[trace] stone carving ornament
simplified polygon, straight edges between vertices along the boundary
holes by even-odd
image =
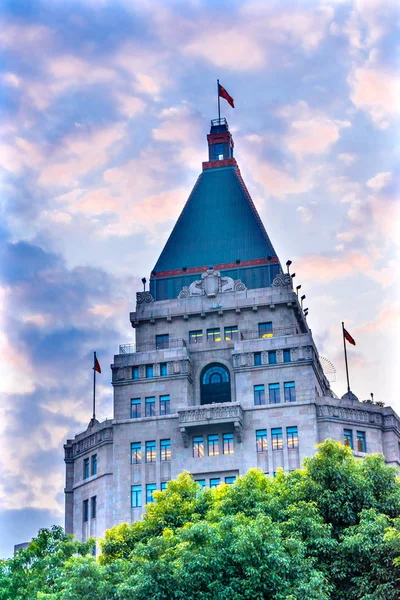
[[[141,292],[137,292],[136,296],[137,300],[137,305],[139,305],[145,303],[150,303],[154,302],[154,298],[152,296],[149,291],[145,291]]]
[[[292,277],[288,274],[279,273],[274,279],[272,283],[272,287],[289,287],[293,289],[293,281]]]
[[[230,277],[222,277],[219,271],[213,269],[209,269],[201,275],[201,279],[193,282],[188,286],[184,287],[179,294],[178,298],[183,298],[197,296],[206,296],[210,298],[215,298],[218,294],[231,293],[237,291],[245,291],[247,288],[241,280],[234,280]]]

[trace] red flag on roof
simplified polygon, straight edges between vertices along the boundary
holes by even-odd
[[[346,340],[351,344],[355,346],[356,344],[355,340],[354,339],[344,327],[343,329],[343,333]]]
[[[225,89],[225,88],[218,83],[218,92],[219,96],[225,99],[230,104],[232,108],[236,108],[234,106],[234,100],[230,95]]]
[[[99,373],[101,373],[101,370],[99,362],[96,356],[95,355],[94,370],[97,371]]]

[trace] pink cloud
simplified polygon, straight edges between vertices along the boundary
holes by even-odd
[[[392,178],[392,173],[390,172],[380,172],[372,178],[367,181],[367,186],[374,189],[375,190],[379,190],[386,186],[391,180]]]
[[[347,278],[356,271],[363,271],[371,268],[372,264],[370,258],[358,252],[352,252],[345,256],[339,257],[309,256],[305,256],[301,257],[296,260],[296,268],[302,277],[319,282],[331,281],[331,280]]]

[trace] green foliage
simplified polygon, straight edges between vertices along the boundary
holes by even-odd
[[[102,553],[98,559],[90,555],[91,543],[82,544],[65,535],[60,528],[42,530],[27,550],[20,551],[14,558],[0,563],[0,600],[229,600],[394,600],[400,596],[400,485],[395,469],[385,465],[382,457],[375,454],[356,461],[350,449],[329,440],[318,447],[317,455],[305,461],[304,469],[289,473],[279,471],[276,478],[267,477],[255,468],[232,484],[204,490],[186,473],[169,483],[166,491],[157,492],[142,521],[118,526],[106,532],[101,544]]]

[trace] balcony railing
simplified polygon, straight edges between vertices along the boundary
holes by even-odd
[[[241,441],[243,422],[243,410],[240,404],[232,403],[215,404],[199,406],[178,411],[179,420],[179,424],[185,446],[187,447],[188,443],[188,429],[195,427],[203,427],[208,425],[232,423],[236,432],[238,441]]]
[[[244,330],[240,332],[240,338],[242,341],[246,340],[265,339],[269,339],[269,338],[286,336],[300,334],[302,333],[300,327],[296,325],[291,325],[289,326],[274,328],[269,331],[262,334],[257,330]]]
[[[154,341],[150,342],[146,342],[138,344],[125,344],[119,345],[119,354],[133,354],[139,352],[147,352],[157,350],[164,350],[182,348],[186,347],[186,343],[184,339],[173,339],[157,343]]]

